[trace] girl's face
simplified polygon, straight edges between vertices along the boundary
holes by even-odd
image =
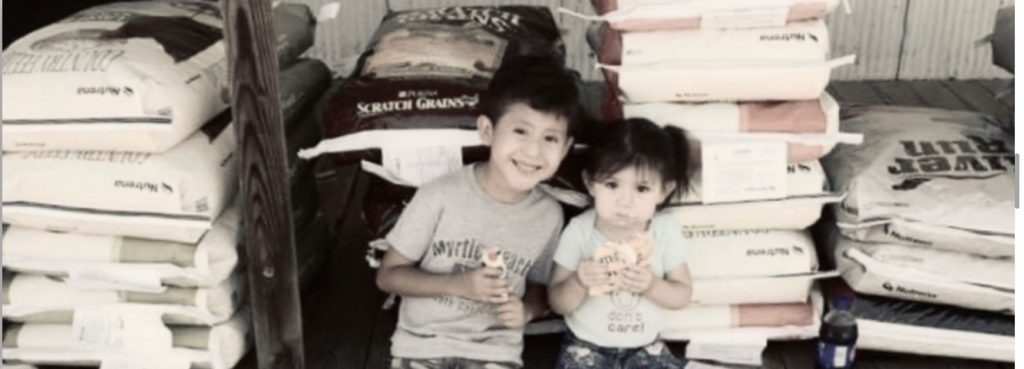
[[[644,230],[655,212],[658,204],[662,203],[674,188],[674,184],[664,182],[660,174],[651,170],[629,166],[605,178],[593,179],[589,175],[585,176],[588,191],[595,200],[595,207],[600,226],[608,226],[620,231],[638,232]]]

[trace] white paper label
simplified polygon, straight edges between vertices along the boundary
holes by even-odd
[[[848,347],[843,345],[835,346],[834,352],[833,363],[833,367],[841,368],[846,366],[846,359],[848,352]]]
[[[696,337],[691,339],[686,349],[686,358],[691,359],[699,359],[712,360],[718,362],[760,366],[762,362],[762,354],[767,344],[767,338],[748,336],[743,337],[735,336],[723,336],[721,337]]]
[[[317,17],[317,22],[324,22],[336,18],[341,6],[340,2],[332,2],[324,5],[319,9]]]
[[[704,14],[701,18],[701,28],[706,29],[750,28],[769,27],[781,27],[785,26],[788,16],[789,11],[788,7],[779,7],[781,8],[761,9],[756,9],[745,11],[736,11],[709,13]]]
[[[162,285],[161,274],[148,271],[144,268],[132,268],[125,266],[117,268],[87,267],[77,268],[69,270],[67,281],[71,287],[81,289],[92,289],[126,291],[130,291],[150,293],[160,293],[165,291],[166,287]]]
[[[784,198],[786,194],[787,154],[787,146],[785,142],[720,142],[710,140],[701,142],[702,158],[702,171],[701,196],[703,204]]]
[[[75,309],[72,323],[72,346],[77,349],[105,352],[142,352],[149,353],[170,351],[173,345],[171,331],[162,323],[161,314],[148,313],[108,307],[90,307]]]
[[[179,355],[163,355],[156,357],[148,355],[146,356],[119,356],[109,357],[102,360],[99,369],[189,369],[192,363],[186,358]]]
[[[703,362],[695,360],[688,360],[685,369],[730,369],[730,367],[717,365],[710,363]],[[691,357],[687,359],[692,359]]]
[[[382,164],[387,171],[408,183],[417,187],[436,178],[460,169],[463,165],[461,147],[453,146],[436,146],[402,147],[382,147]]]
[[[86,350],[98,350],[119,349],[123,347],[122,336],[119,334],[121,330],[121,321],[115,312],[98,308],[82,308],[74,310],[72,325],[72,343],[73,347]]]

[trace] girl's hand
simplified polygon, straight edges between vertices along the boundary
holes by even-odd
[[[583,286],[589,288],[593,286],[607,284],[610,278],[606,265],[590,260],[581,260],[576,273],[579,280]]]
[[[507,280],[501,277],[501,270],[491,267],[483,267],[464,272],[457,276],[458,295],[465,298],[482,302],[497,303],[505,303],[508,299],[510,291]]]
[[[499,319],[505,327],[514,328],[518,328],[526,325],[526,313],[524,303],[518,298],[513,296],[507,299],[507,301],[497,306],[496,311]]]
[[[630,266],[622,270],[622,289],[631,292],[642,294],[646,292],[653,285],[654,279],[653,273],[647,269],[636,266]]]

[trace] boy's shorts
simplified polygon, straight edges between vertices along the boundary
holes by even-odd
[[[447,358],[425,359],[392,358],[390,369],[522,369],[522,366],[514,363],[500,362],[490,362],[473,360],[462,358],[449,357]]]
[[[616,348],[602,347],[584,340],[580,339],[570,332],[566,332],[555,369],[644,369],[648,368],[657,369],[683,369],[686,365],[685,361],[675,357],[664,343],[659,340],[645,346],[634,348]]]

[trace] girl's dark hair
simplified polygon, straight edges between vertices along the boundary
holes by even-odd
[[[600,181],[627,167],[645,168],[659,173],[665,183],[674,182],[676,186],[672,194],[666,198],[664,205],[677,193],[686,193],[690,187],[690,173],[692,169],[690,154],[691,148],[685,132],[681,128],[670,126],[663,128],[646,119],[640,118],[633,118],[624,120],[611,122],[594,134],[585,170],[593,181]]]

